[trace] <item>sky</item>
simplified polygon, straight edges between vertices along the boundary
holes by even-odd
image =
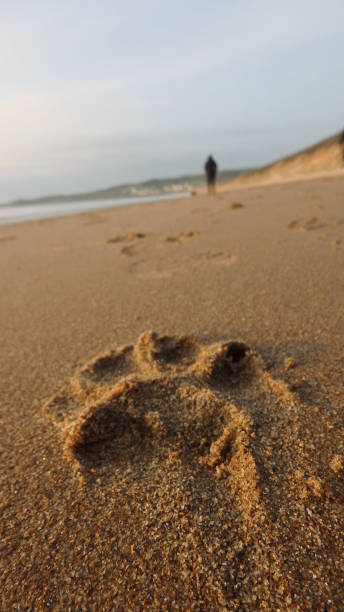
[[[223,170],[263,165],[341,130],[344,126],[343,32],[344,0],[120,0],[3,0],[0,7],[0,203],[17,198],[86,191],[153,178],[202,172],[205,159],[211,152]]]

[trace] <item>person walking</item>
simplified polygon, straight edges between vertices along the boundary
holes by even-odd
[[[209,194],[215,194],[215,186],[217,170],[217,165],[215,161],[211,155],[209,155],[205,165],[205,171],[207,179],[208,191]]]

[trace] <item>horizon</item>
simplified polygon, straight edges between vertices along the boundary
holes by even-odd
[[[271,0],[262,0],[258,9],[253,0],[218,0],[211,5],[191,0],[187,7],[178,0],[172,6],[150,0],[144,6],[135,0],[123,7],[117,2],[102,0],[96,5],[90,0],[61,1],[57,6],[49,7],[41,0],[24,8],[5,0],[0,31],[3,85],[0,119],[3,137],[0,147],[0,202],[43,197],[48,193],[85,193],[116,185],[138,183],[160,177],[164,179],[201,173],[207,155],[212,152],[221,169],[232,170],[262,166],[298,151],[339,131],[343,124],[344,86],[339,78],[344,47],[341,30],[344,6],[339,0],[293,0],[286,6],[278,6]]]
[[[157,176],[153,176],[149,178],[145,178],[141,181],[128,182],[111,185],[101,186],[98,188],[87,191],[83,191],[70,193],[52,193],[48,194],[46,193],[41,196],[29,198],[18,198],[15,200],[4,202],[0,202],[0,205],[13,204],[17,202],[28,200],[33,201],[48,198],[76,196],[87,195],[91,193],[99,193],[115,188],[140,186],[156,182],[168,182],[174,180],[179,181],[182,179],[194,178],[204,176],[204,184],[206,184],[206,178],[204,172],[199,172],[192,174],[187,174],[176,176],[167,176],[161,177]],[[244,168],[232,169],[224,168],[218,170],[218,178],[221,173],[234,172],[245,172],[258,169],[256,168]]]

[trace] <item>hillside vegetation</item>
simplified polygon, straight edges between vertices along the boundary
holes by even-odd
[[[231,188],[243,187],[255,184],[266,184],[314,174],[338,170],[343,167],[342,154],[342,145],[340,142],[341,132],[340,132],[303,150],[263,167],[246,172],[230,181],[224,181],[219,186],[221,190]]]

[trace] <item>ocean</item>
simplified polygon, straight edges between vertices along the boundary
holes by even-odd
[[[26,221],[57,217],[96,210],[98,211],[125,205],[131,205],[150,202],[173,199],[177,199],[189,196],[188,192],[185,192],[176,194],[174,193],[156,196],[151,196],[123,198],[118,198],[107,200],[93,200],[73,202],[53,203],[25,204],[9,204],[0,205],[0,225],[9,224]]]

